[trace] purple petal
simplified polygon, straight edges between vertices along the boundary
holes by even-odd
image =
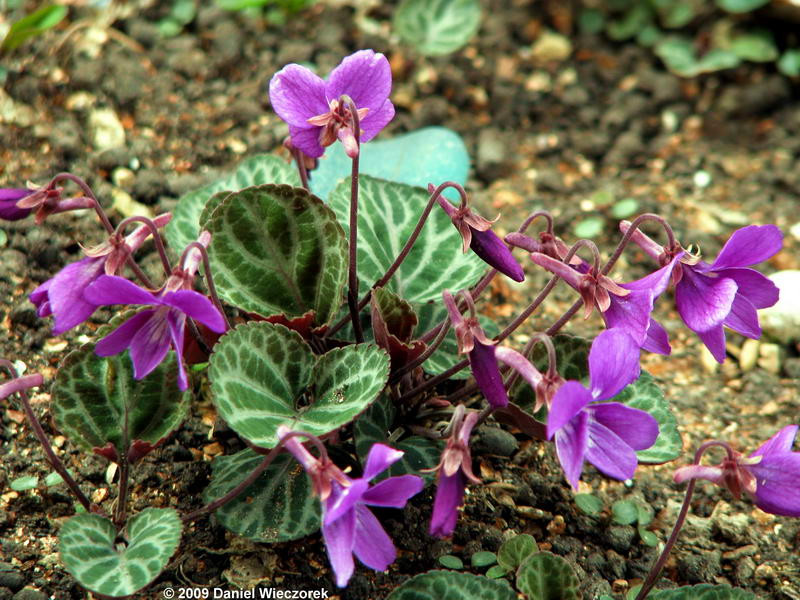
[[[309,128],[308,119],[329,112],[330,108],[325,96],[325,81],[308,69],[296,64],[289,64],[275,74],[270,81],[269,88],[270,103],[278,116],[291,126]]]
[[[292,144],[299,149],[305,154],[313,158],[318,158],[322,156],[325,150],[319,141],[319,137],[322,127],[301,128],[290,125],[289,128]]]
[[[592,395],[585,387],[578,382],[569,380],[565,382],[558,390],[555,395],[547,419],[547,438],[552,439],[555,433],[572,420],[588,404],[592,401]]]
[[[83,294],[87,287],[104,273],[105,257],[99,257],[95,258],[87,257],[65,267],[53,277],[48,294],[50,301],[50,308],[55,317],[53,334],[58,335],[86,321],[96,309],[97,305],[86,300]]]
[[[21,220],[29,215],[32,209],[28,208],[21,208],[16,206],[17,202],[21,199],[32,193],[32,191],[27,189],[16,189],[6,188],[0,190],[0,219],[11,221]]]
[[[370,449],[367,456],[364,469],[363,478],[365,481],[369,481],[387,469],[393,464],[402,458],[404,452],[392,448],[384,444],[378,443],[374,443]]]
[[[377,571],[385,571],[396,558],[396,550],[392,541],[372,512],[366,506],[358,505],[355,510],[355,534],[352,548],[355,554],[363,564]]]
[[[618,328],[604,330],[599,334],[592,344],[589,356],[589,368],[591,388],[593,399],[600,400],[611,398],[631,382],[638,378],[640,371],[640,356],[639,347],[635,340],[624,331]]]
[[[588,416],[585,412],[580,414],[555,433],[555,442],[557,454],[566,478],[573,488],[577,490],[585,456],[588,446]]]
[[[476,338],[472,349],[468,354],[471,370],[477,384],[486,399],[493,408],[500,408],[508,405],[508,398],[494,353],[494,346],[481,343]]]
[[[676,306],[681,317],[689,328],[696,332],[707,331],[720,324],[729,313],[737,290],[736,282],[732,279],[710,277],[702,274],[691,267],[684,265],[682,278],[676,287],[675,294]]]
[[[796,517],[800,517],[800,452],[776,454],[765,455],[760,463],[747,467],[756,478],[756,484],[755,501],[757,506],[763,510],[772,514]]]
[[[639,345],[643,344],[646,338],[653,306],[653,296],[650,290],[631,291],[627,296],[619,296],[615,294],[609,294],[611,302],[608,309],[601,313],[608,329],[616,328],[625,332]]]
[[[725,342],[725,333],[722,325],[721,324],[707,331],[700,332],[696,332],[698,336],[714,357],[719,363],[723,363],[726,355]]]
[[[387,507],[400,508],[404,507],[408,499],[420,492],[424,486],[424,481],[419,476],[413,475],[403,475],[401,476],[391,477],[376,484],[365,492],[362,497],[362,502],[369,505]]]
[[[612,431],[634,450],[644,450],[651,447],[655,442],[659,433],[659,426],[657,420],[651,415],[643,410],[637,409],[615,402],[609,402],[591,405],[586,409],[590,417]]]
[[[702,479],[710,481],[718,485],[722,485],[723,476],[722,471],[719,467],[713,466],[706,466],[693,464],[676,469],[673,475],[673,480],[677,483],[682,483],[691,479]]]
[[[342,489],[340,493],[329,497],[326,506],[323,522],[325,524],[330,524],[341,518],[345,515],[352,512],[353,507],[362,500],[362,496],[369,486],[368,481],[364,478],[352,480],[351,485]]]
[[[520,282],[524,281],[524,273],[522,268],[514,258],[513,255],[504,242],[491,230],[481,231],[474,228],[470,227],[471,235],[470,247],[483,261],[515,281]]]
[[[329,524],[323,523],[321,529],[330,563],[335,575],[337,587],[345,587],[354,571],[354,563],[352,552],[355,537],[356,521],[355,511],[348,511],[344,516]]]
[[[335,100],[345,94],[351,97],[358,109],[369,108],[368,112],[364,119],[365,122],[369,120],[372,113],[379,111],[388,98],[391,91],[392,83],[391,68],[385,56],[372,50],[361,50],[343,59],[341,63],[332,71],[325,86],[325,96],[328,101]]]
[[[653,299],[659,296],[665,291],[669,284],[671,279],[671,275],[675,266],[684,253],[680,252],[667,264],[663,267],[638,280],[627,283],[621,284],[621,287],[630,290],[650,290],[653,294]]]
[[[170,348],[172,339],[168,318],[169,309],[163,307],[153,311],[152,315],[139,329],[134,335],[130,344],[130,354],[134,369],[134,379],[141,379],[145,377],[155,369],[163,360]]]
[[[48,290],[52,284],[53,279],[51,278],[41,284],[29,295],[29,299],[35,306],[37,310],[37,316],[41,317],[45,317],[52,314],[52,309],[49,300]]]
[[[669,342],[669,337],[667,332],[661,324],[655,320],[651,318],[647,330],[645,339],[641,346],[643,350],[654,353],[668,355],[671,353],[671,346]]]
[[[84,290],[84,299],[98,306],[119,304],[142,305],[157,305],[162,303],[151,293],[141,288],[125,278],[117,276],[102,275]]]
[[[184,314],[177,311],[169,311],[167,318],[170,329],[170,334],[172,342],[172,346],[175,350],[178,373],[178,386],[181,391],[185,391],[188,387],[188,378],[184,367],[183,360],[184,337],[186,317]]]
[[[226,325],[223,318],[219,311],[207,297],[193,290],[178,290],[180,291],[166,293],[161,299],[163,304],[175,307],[191,318],[202,323],[216,333],[224,333]]]
[[[717,271],[716,272],[718,276],[732,279],[736,282],[738,287],[737,294],[746,298],[757,308],[764,308],[772,306],[778,302],[779,296],[779,289],[769,278],[753,269],[747,268],[731,268]]]
[[[757,311],[751,302],[740,294],[737,294],[731,307],[731,311],[724,320],[723,324],[733,330],[747,337],[758,339],[761,337],[761,328],[759,324]]]
[[[581,274],[576,270],[570,266],[565,264],[561,261],[541,253],[531,253],[530,256],[531,261],[560,277],[574,289],[578,290],[582,281]]]
[[[744,267],[765,261],[781,250],[783,234],[776,225],[765,225],[761,226],[751,225],[740,229],[733,233],[722,249],[714,262],[711,266],[712,270],[716,270],[734,267]]]
[[[430,526],[430,535],[443,538],[452,535],[458,519],[458,507],[461,505],[466,484],[466,478],[460,469],[451,476],[446,476],[440,470]]]
[[[109,356],[117,354],[123,351],[129,347],[134,336],[147,321],[154,316],[156,311],[152,308],[138,313],[126,321],[115,330],[97,342],[95,349],[95,353],[99,356]]]
[[[783,428],[760,446],[759,448],[750,455],[751,457],[761,455],[766,456],[775,453],[786,453],[791,452],[794,440],[798,431],[798,425],[790,425]]]
[[[374,138],[392,119],[395,114],[395,109],[391,101],[387,100],[382,107],[374,112],[370,112],[361,123],[361,131],[360,142],[367,142]]]
[[[635,451],[613,431],[599,422],[590,422],[588,426],[588,441],[585,458],[604,474],[615,479],[624,480],[632,478],[638,463]]]

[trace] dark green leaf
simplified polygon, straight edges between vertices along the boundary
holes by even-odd
[[[497,563],[497,556],[495,553],[486,551],[480,551],[475,553],[471,557],[471,566],[474,568],[483,568]]]
[[[638,511],[637,504],[632,501],[626,500],[618,500],[613,503],[611,509],[612,509],[613,521],[622,525],[629,525],[635,523],[638,517]]]
[[[492,580],[488,578],[467,573],[461,573],[450,571],[433,570],[413,577],[392,592],[385,600],[516,600],[517,595],[505,581]]]
[[[499,565],[510,572],[514,571],[530,557],[538,551],[538,547],[534,538],[528,534],[520,534],[504,542],[500,547],[497,554],[497,560]]]
[[[578,600],[580,596],[577,579],[572,568],[566,560],[548,552],[540,552],[533,555],[520,566],[517,572],[516,587],[532,600]]]
[[[725,584],[718,585],[704,584],[690,586],[683,586],[675,589],[655,591],[648,594],[648,600],[756,600],[757,596],[751,592],[738,588],[733,588]]]
[[[438,560],[440,564],[446,568],[451,569],[459,570],[464,568],[463,561],[459,557],[452,555],[444,555],[440,556]]]
[[[591,494],[585,493],[575,495],[574,500],[579,509],[590,516],[597,516],[603,509],[604,505],[601,499]]]

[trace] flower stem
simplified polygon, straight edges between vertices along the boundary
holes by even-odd
[[[607,275],[621,255],[627,245],[630,241],[633,235],[639,228],[642,223],[646,221],[653,221],[659,223],[664,228],[668,241],[668,248],[674,248],[677,243],[672,228],[664,218],[659,215],[651,213],[646,213],[637,217],[632,221],[630,226],[623,236],[614,252],[601,270],[601,274]]]
[[[156,225],[153,220],[143,216],[135,215],[125,218],[117,227],[115,232],[121,234],[130,223],[136,222],[141,223],[150,229],[153,240],[161,261],[163,270],[168,277],[171,273],[171,266],[165,248],[163,241]]]
[[[63,180],[67,180],[76,184],[83,192],[86,196],[94,201],[94,208],[103,226],[109,234],[114,233],[114,228],[105,212],[88,184],[81,178],[69,172],[63,172],[54,176],[48,186],[54,186],[59,182]]]
[[[232,327],[225,312],[218,295],[214,283],[207,250],[203,244],[197,241],[194,241],[187,245],[184,251],[179,264],[183,265],[185,259],[191,249],[199,251],[202,259],[204,272],[206,277],[206,282],[211,299],[214,305],[221,314],[226,325],[227,330],[230,330]]]
[[[301,184],[304,189],[310,192],[311,191],[309,183],[308,172],[306,168],[303,153],[297,148],[292,145],[290,151],[297,166],[299,175],[301,180]]]
[[[349,222],[349,252],[348,285],[347,299],[356,342],[361,343],[365,340],[359,317],[358,300],[357,241],[358,211],[359,179],[360,137],[360,124],[356,105],[349,96],[343,95],[340,99],[340,103],[346,103],[348,107],[352,121],[352,130],[358,152],[352,158],[351,185],[351,192]]]

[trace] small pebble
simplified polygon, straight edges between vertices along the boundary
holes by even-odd
[[[744,341],[739,358],[740,367],[743,372],[747,372],[753,369],[756,365],[759,353],[759,348],[760,344],[758,340],[748,339]]]

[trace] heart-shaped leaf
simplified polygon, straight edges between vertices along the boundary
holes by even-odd
[[[578,600],[581,596],[578,590],[578,581],[570,564],[563,558],[548,552],[539,552],[529,557],[517,570],[516,587],[532,600]]]
[[[708,584],[700,584],[692,586],[683,586],[675,589],[654,591],[648,595],[648,600],[754,600],[758,597],[751,592],[738,588],[734,588],[725,584],[716,585]]]
[[[427,189],[429,182],[438,185],[447,181],[452,181],[465,185],[469,169],[469,156],[463,141],[459,135],[453,131],[442,127],[428,127],[386,140],[372,141],[362,146],[359,159],[359,168],[361,174]],[[353,161],[345,154],[342,144],[334,144],[326,149],[326,153],[319,161],[319,167],[312,172],[310,184],[312,192],[320,198],[327,199],[335,187],[346,177],[349,186]],[[454,200],[458,199],[457,191],[448,189],[444,195]]]
[[[434,570],[415,576],[408,580],[390,594],[385,600],[514,600],[518,597],[507,582],[495,580],[467,573],[461,573],[453,571]]]
[[[415,227],[429,200],[426,190],[362,175],[359,181],[358,271],[360,280],[360,294],[364,293],[383,276],[399,254]],[[443,289],[447,288],[455,290],[472,286],[486,269],[486,265],[473,253],[463,254],[461,239],[449,218],[439,207],[435,206],[411,251],[385,287],[406,300],[413,303],[439,299]],[[330,195],[329,202],[345,229],[349,232],[350,183],[345,180]]]
[[[281,314],[291,317],[300,317],[313,309],[317,325],[325,324],[335,315],[341,305],[348,260],[344,234],[332,211],[317,198],[302,189],[281,185],[264,185],[248,188],[228,195],[214,211],[206,226],[213,236],[209,252],[215,275],[215,281],[219,294],[230,303],[246,311],[266,316]]]
[[[211,357],[209,372],[214,401],[220,414],[237,433],[257,446],[269,448],[277,444],[277,427],[283,423],[293,429],[321,436],[350,422],[373,402],[383,388],[388,377],[389,359],[385,352],[372,344],[360,344],[332,350],[317,359],[300,335],[280,325],[263,322],[251,322],[238,326],[220,339]]]
[[[198,237],[200,218],[207,201],[215,194],[226,190],[235,191],[251,186],[265,184],[284,184],[299,187],[301,183],[296,168],[286,160],[274,155],[261,154],[249,157],[239,164],[235,171],[203,187],[183,195],[172,212],[173,218],[166,228],[166,236],[170,246],[179,251]]]
[[[166,359],[148,376],[139,380],[133,379],[133,367],[127,351],[111,357],[99,357],[94,352],[94,342],[83,346],[67,355],[59,369],[51,393],[53,415],[57,426],[69,439],[85,450],[102,449],[101,454],[113,460],[125,455],[132,459],[141,458],[141,451],[156,445],[185,419],[192,392],[181,393],[177,386],[178,370],[174,352],[170,351]],[[129,446],[124,446],[125,440],[129,440]]]
[[[133,594],[153,581],[165,567],[178,546],[182,527],[181,521],[175,509],[148,508],[131,518],[126,525],[125,545],[121,545],[117,540],[117,530],[110,520],[95,514],[80,514],[69,519],[63,526],[59,534],[59,547],[62,560],[67,570],[86,588],[96,593],[111,597],[121,597]]]
[[[481,9],[479,0],[403,0],[396,10],[393,22],[394,28],[403,40],[423,54],[431,56],[444,55],[455,51],[464,46],[477,31],[480,25]]]
[[[285,453],[277,456],[260,477],[239,496],[214,513],[219,522],[232,532],[258,542],[273,543],[297,539],[320,529],[320,500],[314,496],[309,478],[291,455]],[[216,457],[213,462],[211,483],[202,494],[207,503],[223,496],[243,480],[263,461],[264,457],[248,448],[234,455]]]
[[[514,571],[531,556],[538,552],[538,546],[534,538],[529,534],[521,534],[507,540],[501,545],[497,555],[497,563],[507,571]]]

